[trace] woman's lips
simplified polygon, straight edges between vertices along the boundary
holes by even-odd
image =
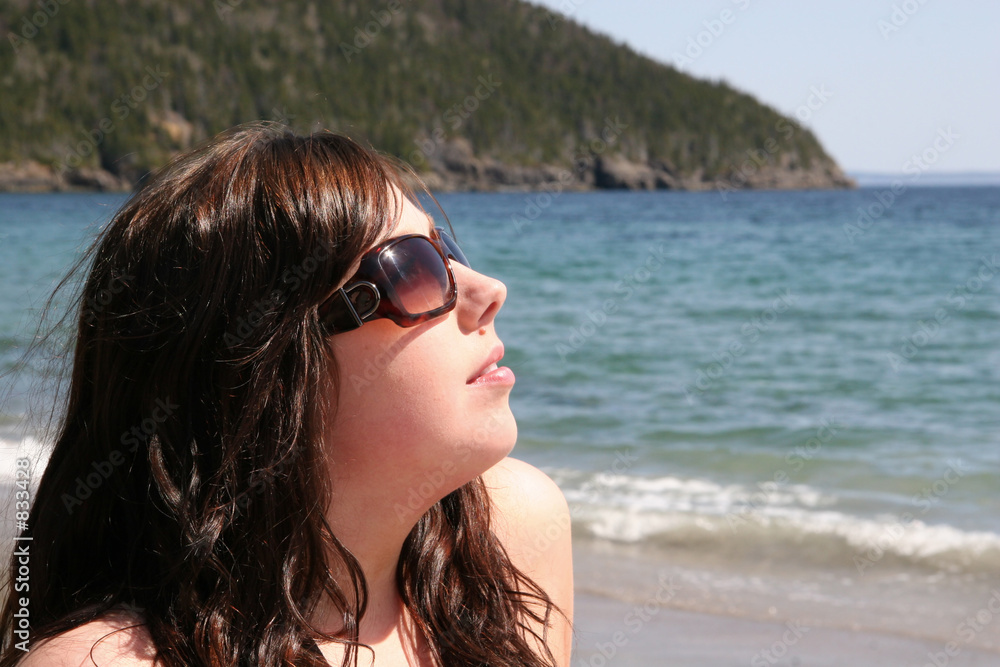
[[[483,384],[482,380],[488,376],[499,371],[498,364],[502,359],[504,354],[504,347],[502,342],[498,342],[492,350],[485,363],[471,378],[467,380],[467,384]],[[505,369],[509,375],[507,380],[508,384],[513,382],[513,374],[509,369]]]
[[[495,362],[484,370],[482,374],[470,382],[471,385],[513,385],[515,381],[515,377],[511,369],[507,367],[498,367]]]

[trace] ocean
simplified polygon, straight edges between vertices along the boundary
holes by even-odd
[[[754,619],[789,619],[806,625],[869,630],[1000,651],[1000,615],[988,610],[1000,587],[1000,187],[870,188],[849,191],[703,193],[649,192],[443,194],[439,198],[473,267],[505,281],[509,295],[495,322],[517,380],[510,399],[520,434],[514,454],[546,470],[565,491],[573,519],[577,591],[641,604],[669,584],[669,607]],[[125,196],[108,194],[0,195],[0,368],[9,372],[17,362],[45,297]],[[42,448],[23,427],[46,394],[30,391],[45,370],[33,366],[2,378],[0,413],[0,478],[12,480],[16,456]]]

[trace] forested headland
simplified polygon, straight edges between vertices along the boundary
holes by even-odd
[[[0,188],[23,190],[83,188],[126,189],[174,155],[235,124],[260,119],[284,122],[300,132],[324,128],[343,132],[411,164],[438,189],[655,188],[706,189],[848,187],[852,185],[807,128],[723,82],[699,80],[643,56],[562,16],[519,0],[388,0],[384,2],[266,2],[262,0],[0,0]]]

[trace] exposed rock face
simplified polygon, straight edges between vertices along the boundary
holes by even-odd
[[[9,163],[0,163],[0,190],[27,192],[53,190],[53,184],[51,170],[36,162],[29,161],[21,164]]]
[[[684,176],[677,174],[672,165],[660,161],[632,162],[619,155],[604,155],[576,163],[573,167],[550,165],[526,166],[504,164],[493,159],[476,157],[467,139],[456,139],[445,144],[428,159],[429,172],[420,174],[430,189],[438,191],[490,191],[618,189],[637,190],[676,189],[680,190],[805,189],[849,188],[856,186],[833,162],[816,160],[805,169],[794,155],[784,154],[779,161],[735,171],[726,179],[705,179],[700,171]],[[89,167],[59,172],[36,162],[0,163],[0,191],[38,192],[75,190],[126,191],[134,185],[130,180],[101,169]]]
[[[606,189],[650,190],[657,189],[676,189],[681,187],[681,182],[664,163],[651,162],[643,164],[629,161],[620,156],[597,157],[594,166],[594,182],[596,187]]]
[[[675,189],[679,190],[740,189],[833,189],[856,187],[834,162],[814,160],[809,168],[803,168],[793,155],[783,155],[781,161],[761,166],[754,164],[752,170],[737,171],[727,179],[706,179],[701,170],[681,177],[669,163],[654,160],[644,163],[630,161],[620,155],[602,155],[576,164],[574,168],[550,165],[528,166],[505,165],[489,158],[476,158],[467,140],[461,139],[446,143],[440,151],[429,159],[430,172],[421,175],[429,187],[437,191],[566,190],[619,189],[638,190]]]
[[[0,163],[0,192],[52,192],[76,190],[103,191],[128,191],[133,187],[132,183],[103,169],[87,167],[60,172],[34,161],[27,161],[20,163]]]
[[[550,165],[533,167],[504,164],[489,158],[482,159],[475,156],[468,141],[464,139],[456,139],[445,144],[438,154],[431,156],[429,160],[430,172],[420,174],[431,190],[448,191],[497,191],[542,190],[551,189],[562,183],[564,189],[589,189],[588,184],[582,182],[572,170]]]
[[[844,174],[838,165],[828,160],[813,160],[809,167],[804,167],[795,154],[783,154],[775,164],[767,163],[761,166],[749,161],[743,163],[742,168],[716,184],[719,189],[775,189],[779,190],[792,189],[817,189],[850,188],[856,187],[856,183]]]
[[[132,189],[132,184],[125,179],[119,177],[105,170],[96,168],[87,167],[68,171],[63,177],[70,187],[98,191],[126,191]]]

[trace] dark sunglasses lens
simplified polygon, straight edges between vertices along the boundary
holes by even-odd
[[[441,228],[437,227],[436,230],[443,241],[449,257],[454,259],[466,267],[470,267],[469,262],[455,240],[445,231]]]
[[[437,250],[427,238],[413,237],[398,243],[381,254],[380,265],[394,291],[394,300],[397,306],[407,314],[417,315],[438,309],[445,305],[448,299],[450,290],[450,282],[447,268]]]

